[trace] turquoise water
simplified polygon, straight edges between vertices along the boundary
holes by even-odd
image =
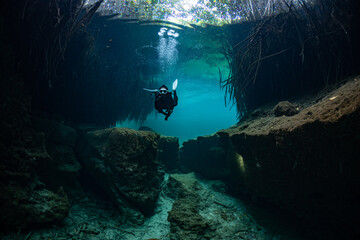
[[[156,65],[158,69],[155,86],[159,87],[164,84],[170,89],[174,80],[178,79],[177,95],[179,99],[174,111],[167,121],[164,120],[165,116],[154,110],[143,123],[138,123],[134,121],[121,122],[117,122],[116,127],[126,127],[137,129],[141,126],[146,126],[163,135],[178,137],[180,142],[203,135],[209,135],[221,129],[227,128],[237,123],[237,117],[236,108],[231,105],[225,107],[224,95],[224,91],[220,89],[220,85],[219,68],[223,76],[227,77],[229,69],[227,60],[222,53],[222,34],[226,34],[226,30],[218,28],[212,29],[183,29],[183,30],[160,27],[148,26],[146,33],[142,39],[144,45],[137,48],[142,49],[141,54],[145,53],[144,48],[150,45],[153,50],[151,54],[146,54],[146,60]],[[149,91],[145,97],[149,101],[154,102],[154,97]],[[143,86],[146,88],[151,88],[151,86]],[[144,42],[146,38],[150,41]]]
[[[220,90],[217,82],[209,82],[198,80],[183,78],[185,79],[179,79],[178,92],[179,102],[173,113],[167,121],[164,120],[164,116],[155,112],[149,115],[146,121],[142,124],[138,124],[134,122],[130,122],[118,123],[117,126],[126,127],[137,129],[141,126],[146,126],[161,134],[169,136],[174,136],[178,137],[180,142],[200,136],[212,134],[221,129],[227,128],[236,123],[237,119],[236,112],[236,108],[229,106],[225,107],[224,100],[224,92]]]

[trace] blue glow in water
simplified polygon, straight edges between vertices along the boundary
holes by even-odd
[[[200,136],[213,134],[219,130],[229,127],[237,123],[237,117],[236,108],[225,107],[224,98],[224,92],[219,89],[219,83],[218,68],[227,67],[226,59],[220,55],[215,53],[220,49],[221,44],[212,42],[208,37],[203,37],[203,41],[196,41],[195,39],[182,37],[183,33],[179,33],[175,30],[162,27],[157,34],[158,36],[157,43],[151,43],[156,46],[157,56],[154,56],[160,67],[161,71],[160,75],[162,80],[158,80],[159,87],[164,84],[170,89],[174,80],[178,79],[177,95],[178,95],[178,103],[169,119],[165,122],[165,116],[159,113],[154,109],[153,113],[149,115],[146,121],[140,125],[133,122],[118,123],[116,127],[126,127],[137,129],[141,126],[146,126],[163,135],[179,137],[180,142]],[[200,50],[202,54],[195,54],[194,56],[184,58],[184,53],[179,52],[179,47],[186,42],[191,47],[191,51]],[[154,95],[149,92],[148,96],[148,100],[154,102]],[[183,54],[182,61],[179,61],[179,55]],[[214,59],[212,62],[208,60]]]
[[[154,112],[148,118],[142,125],[152,128],[155,131],[163,135],[178,137],[181,143],[186,140],[195,138],[199,136],[212,134],[221,129],[227,128],[235,124],[237,120],[235,108],[225,107],[224,102],[224,93],[219,89],[217,84],[213,83],[206,83],[199,81],[195,81],[192,79],[179,79],[179,83],[177,91],[179,102],[173,113],[167,121],[164,120],[165,116]],[[141,125],[131,122],[127,122],[116,126],[138,129]]]

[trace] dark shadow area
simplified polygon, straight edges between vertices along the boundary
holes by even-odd
[[[252,134],[271,121],[287,124],[282,115],[276,120],[271,111],[253,113],[253,120],[269,117],[265,122],[256,122],[253,133],[243,132],[252,127],[250,122],[231,132],[202,137],[186,142],[180,150],[180,161],[178,139],[163,136],[149,131],[138,131],[121,128],[102,129],[98,132],[89,131],[107,127],[119,121],[131,120],[142,123],[153,110],[153,99],[142,88],[157,88],[162,77],[156,46],[148,43],[158,41],[159,25],[151,26],[131,23],[98,16],[95,12],[101,1],[84,11],[81,0],[8,0],[0,6],[0,217],[1,228],[9,230],[22,229],[29,230],[29,226],[48,226],[63,220],[69,235],[75,221],[93,221],[107,210],[114,211],[113,205],[101,206],[98,215],[92,216],[86,212],[96,209],[96,204],[117,203],[127,211],[117,219],[111,219],[108,228],[117,229],[111,236],[132,235],[115,225],[129,222],[139,229],[136,236],[143,237],[148,228],[144,223],[156,210],[160,196],[166,198],[162,191],[168,187],[164,181],[162,164],[168,172],[177,172],[184,165],[191,171],[198,171],[208,178],[226,180],[231,177],[231,195],[256,203],[256,208],[249,207],[257,220],[270,227],[289,221],[289,227],[309,239],[351,239],[353,233],[359,235],[355,223],[358,219],[359,208],[358,185],[358,126],[359,112],[334,120],[330,118],[324,123],[319,120],[322,116],[296,132],[290,127],[269,134],[270,125],[259,134]],[[231,33],[231,36],[215,27],[185,29],[181,34],[190,39],[201,35],[201,41],[182,41],[179,45],[179,66],[188,60],[190,64],[200,60],[189,68],[187,74],[209,68],[218,67],[219,62],[226,62],[218,53],[218,37],[223,39],[223,49],[230,66],[230,76],[221,76],[220,83],[230,98],[235,99],[240,118],[258,107],[271,102],[290,99],[303,94],[313,94],[360,72],[360,3],[356,0],[322,0],[320,5],[313,8],[304,3],[301,11],[293,10],[255,22],[223,27]],[[185,226],[196,226],[198,219],[203,219],[198,210],[210,203],[219,208],[217,214],[221,215],[221,209],[210,196],[211,191],[202,196],[193,178],[189,188],[182,193],[185,197],[178,203],[177,216],[187,209],[193,225],[182,219]],[[303,118],[293,120],[293,124],[308,120],[327,107],[335,115],[351,105],[346,95],[350,90],[339,97],[326,95],[330,104],[302,114]],[[199,80],[193,74],[188,80],[188,109],[192,109],[191,102],[198,98],[191,89],[202,90],[204,79],[208,80],[212,73]],[[94,197],[85,208],[77,201],[77,213],[70,213],[73,197],[71,189],[80,195],[85,192]],[[89,138],[86,146],[97,152],[88,155],[85,149],[77,149],[80,133]],[[166,214],[172,207],[173,200],[165,199],[162,211]],[[307,221],[313,221],[312,226],[286,212],[291,210]],[[190,180],[180,176],[180,180],[172,183],[178,187]],[[184,118],[196,121],[196,113],[190,111]],[[170,230],[170,222],[163,213],[161,220]],[[232,215],[232,210],[229,206],[223,220]],[[178,124],[176,131],[185,131],[186,126]],[[205,220],[202,227],[211,233],[211,229]],[[341,100],[336,110],[332,108],[334,102]],[[88,235],[98,233],[82,228]],[[174,68],[168,74],[178,74],[178,69]],[[202,102],[209,109],[216,105]],[[198,129],[207,125],[199,120]],[[105,235],[103,226],[97,225],[98,229]],[[98,165],[94,159],[106,162]],[[251,237],[252,232],[250,228],[245,229]],[[198,202],[193,210],[194,198]],[[179,110],[182,99],[179,93]],[[216,217],[211,224],[216,227]],[[316,102],[323,100],[324,94]],[[161,144],[168,145],[167,150]],[[244,186],[249,183],[247,191]]]
[[[143,32],[141,27],[122,23],[98,16],[89,10],[85,11],[80,9],[82,1],[9,1],[2,6],[1,13],[2,28],[1,33],[4,44],[13,50],[12,57],[17,62],[13,70],[25,85],[32,98],[32,111],[40,115],[72,122],[88,122],[106,126],[113,124],[118,120],[129,120],[142,121],[152,110],[152,104],[148,100],[142,88],[144,86],[151,86],[155,81],[153,75],[156,70],[151,64],[139,61],[139,56],[134,55],[135,50],[141,43],[135,35],[136,32]],[[103,35],[108,37],[113,29],[117,29],[112,38],[103,39]],[[2,80],[9,81],[5,75]],[[91,18],[92,25],[88,26]],[[145,37],[143,41],[148,41]]]

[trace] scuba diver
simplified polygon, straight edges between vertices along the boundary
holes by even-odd
[[[165,120],[167,121],[169,117],[172,113],[174,108],[178,103],[178,99],[176,91],[177,84],[177,80],[176,79],[173,83],[173,90],[171,91],[164,85],[163,85],[158,89],[152,90],[143,88],[145,89],[143,90],[149,91],[155,93],[155,104],[154,102],[155,107],[158,111],[160,113],[165,115]]]

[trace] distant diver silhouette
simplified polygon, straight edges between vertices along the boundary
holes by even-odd
[[[159,89],[155,89],[153,90],[144,88],[144,90],[149,91],[153,93],[155,93],[155,107],[158,111],[160,113],[165,115],[165,120],[167,121],[169,117],[172,113],[174,108],[178,103],[178,99],[176,91],[178,80],[177,82],[177,78],[173,83],[173,86],[172,91],[169,91],[167,87],[163,84]]]

